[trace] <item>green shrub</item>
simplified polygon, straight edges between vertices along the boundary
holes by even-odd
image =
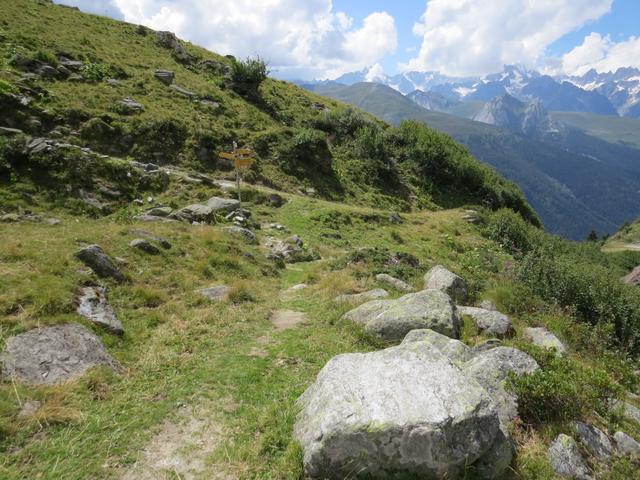
[[[486,226],[484,232],[486,236],[496,242],[504,249],[511,254],[518,256],[525,254],[538,242],[539,231],[512,210],[508,209],[500,209],[490,215]]]
[[[269,71],[266,62],[259,57],[253,58],[249,57],[243,61],[235,61],[232,63],[231,78],[231,85],[232,89],[241,95],[248,96],[256,96],[258,93],[258,89],[262,82],[267,78]]]
[[[132,152],[133,155],[144,161],[157,161],[159,156],[164,161],[173,162],[183,147],[188,137],[189,132],[185,124],[178,120],[168,119],[155,119],[135,124],[133,128],[133,135],[135,139],[135,143]]]
[[[343,140],[344,137],[351,136],[357,131],[365,126],[374,123],[368,119],[360,112],[349,108],[347,109],[339,109],[326,111],[319,115],[314,122],[314,127],[325,132],[336,135],[338,141]]]
[[[86,79],[93,81],[102,81],[107,79],[111,77],[111,68],[107,65],[100,63],[87,62],[83,65],[80,70],[81,75]]]
[[[570,421],[584,418],[595,412],[605,416],[609,409],[609,401],[621,395],[622,389],[610,379],[606,371],[581,364],[567,357],[558,357],[553,353],[524,343],[521,348],[531,354],[539,364],[541,368],[533,373],[519,377],[511,376],[507,383],[507,388],[517,394],[519,415],[524,422],[535,425],[553,421]]]

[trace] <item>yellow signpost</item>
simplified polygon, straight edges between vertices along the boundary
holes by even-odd
[[[233,161],[236,172],[237,189],[239,202],[241,202],[241,173],[250,169],[254,161],[252,150],[245,148],[238,148],[234,141],[234,148],[231,153],[221,152],[217,155],[221,158]]]

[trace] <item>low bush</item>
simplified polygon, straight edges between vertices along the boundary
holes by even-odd
[[[243,61],[234,61],[232,65],[231,76],[231,88],[239,94],[245,96],[257,96],[260,84],[267,78],[269,71],[266,62],[259,57],[252,58],[250,57]]]

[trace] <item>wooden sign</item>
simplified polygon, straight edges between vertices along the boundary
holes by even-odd
[[[236,158],[234,161],[234,167],[240,170],[246,170],[250,168],[253,163],[253,159],[249,157],[245,158]]]

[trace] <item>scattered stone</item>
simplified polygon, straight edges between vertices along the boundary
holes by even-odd
[[[133,217],[134,220],[142,222],[153,222],[153,221],[169,223],[174,223],[178,221],[176,219],[144,214],[142,215],[138,215]]]
[[[494,310],[486,310],[481,308],[461,306],[457,306],[458,312],[462,315],[468,315],[473,319],[476,326],[480,332],[502,338],[511,336],[514,332],[512,323],[506,315]]]
[[[53,218],[48,218],[44,221],[49,225],[53,226],[60,225],[61,223],[61,221],[59,219]]]
[[[308,286],[306,283],[302,283],[293,286],[286,290],[285,293],[293,293],[301,291],[309,287]]]
[[[613,454],[613,447],[607,435],[596,427],[580,422],[575,422],[574,426],[578,439],[586,448],[590,453],[599,459],[605,461],[611,458]]]
[[[194,204],[185,207],[178,211],[177,214],[178,218],[185,220],[191,223],[194,222],[203,222],[208,223],[212,218],[213,212],[212,208],[206,205],[198,204]]]
[[[392,341],[402,340],[411,330],[420,329],[430,329],[452,338],[459,338],[461,323],[454,305],[450,297],[442,291],[436,290],[425,290],[420,292],[409,294],[395,300],[377,300],[366,303],[346,313],[343,318],[362,324],[368,333],[377,335],[385,340]]]
[[[294,434],[304,450],[303,461],[306,475],[313,478],[339,479],[350,478],[355,471],[361,477],[384,478],[458,478],[467,466],[476,461],[492,447],[499,431],[499,422],[493,402],[478,384],[470,381],[441,353],[425,342],[412,342],[376,352],[338,355],[328,362],[318,375],[317,380],[297,401],[301,409],[294,427]],[[491,472],[492,478],[503,472]]]
[[[236,226],[231,226],[225,227],[222,230],[232,235],[239,236],[246,242],[244,243],[253,244],[257,243],[257,237],[252,231],[242,227]]]
[[[477,354],[463,365],[462,369],[469,376],[477,381],[481,386],[485,388],[496,404],[501,423],[505,424],[517,416],[517,399],[516,395],[506,390],[505,385],[510,373],[520,376],[532,373],[539,368],[537,362],[527,354],[517,349],[508,347],[497,347]]]
[[[218,197],[211,197],[207,202],[207,206],[211,208],[213,212],[218,213],[230,213],[235,211],[239,209],[241,205],[238,200]]]
[[[96,209],[102,211],[109,205],[101,201],[94,194],[83,189],[79,189],[77,192],[78,197],[88,206]]]
[[[414,290],[412,286],[403,281],[392,276],[387,274],[382,273],[375,276],[378,282],[386,285],[398,291],[408,293]]]
[[[613,437],[616,444],[617,451],[622,455],[634,458],[640,457],[640,443],[632,437],[621,431],[617,431]]]
[[[160,46],[167,49],[172,50],[172,54],[175,59],[181,63],[190,64],[194,62],[195,58],[190,54],[186,50],[181,43],[173,33],[168,31],[156,31],[156,43]]]
[[[190,91],[183,87],[176,84],[172,84],[174,85],[171,85],[171,88],[180,94],[187,97],[192,99],[198,96],[195,92]]]
[[[26,400],[22,405],[20,412],[18,414],[18,418],[25,418],[33,415],[41,408],[42,404],[40,401],[34,400]]]
[[[301,312],[286,310],[278,310],[272,312],[269,316],[269,320],[276,329],[281,330],[293,328],[307,321],[307,316],[305,313]]]
[[[124,330],[113,309],[107,302],[106,291],[103,287],[95,286],[87,286],[82,288],[78,300],[77,313],[99,326],[104,328],[109,331],[118,335],[124,334]]]
[[[23,131],[18,129],[6,127],[0,127],[0,135],[9,136],[20,135],[24,133]]]
[[[116,266],[109,256],[104,251],[99,245],[94,244],[84,247],[77,252],[76,252],[75,256],[94,271],[99,277],[110,277],[119,282],[125,281],[125,276]]]
[[[401,224],[402,222],[403,221],[401,216],[397,213],[393,212],[388,215],[388,221],[393,224]]]
[[[615,401],[613,407],[617,409],[621,409],[622,414],[624,418],[635,423],[640,424],[640,409],[631,404],[627,402],[619,401]]]
[[[0,356],[3,367],[3,377],[8,378],[14,378],[27,384],[44,384],[48,385],[65,382],[81,375],[90,368],[103,365],[118,371],[121,366],[110,356],[99,338],[81,325],[73,324],[67,324],[50,327],[38,328],[7,339],[5,350]]]
[[[268,203],[271,207],[278,208],[285,204],[285,199],[280,195],[276,193],[273,193],[269,195],[268,199]]]
[[[82,68],[84,66],[84,62],[76,60],[73,60],[65,58],[61,58],[58,63],[63,66],[69,70],[76,72],[79,72]]]
[[[548,451],[548,459],[554,471],[563,477],[578,480],[591,480],[591,476],[587,465],[579,450],[578,446],[573,438],[561,433],[553,442]]]
[[[200,290],[201,294],[211,300],[216,301],[223,301],[228,299],[231,288],[225,285],[216,286],[207,288]]]
[[[463,303],[467,297],[467,286],[465,281],[439,264],[427,272],[424,277],[424,283],[425,289],[435,289],[444,291],[455,300]]]
[[[479,223],[480,219],[478,212],[474,210],[466,210],[462,218],[466,222],[471,224],[475,224]]]
[[[543,328],[526,328],[524,332],[524,337],[533,343],[533,344],[546,349],[556,349],[556,356],[564,356],[566,352],[566,347],[554,334]]]
[[[146,253],[153,255],[159,254],[160,250],[155,246],[145,239],[138,238],[133,240],[129,243],[130,247],[134,248]]]
[[[116,199],[117,198],[121,197],[122,193],[118,190],[110,188],[105,186],[101,186],[99,189],[99,192],[104,195],[108,197]]]
[[[402,344],[417,342],[426,342],[431,348],[435,348],[457,365],[462,365],[471,358],[471,351],[468,346],[458,340],[453,339],[429,329],[417,329],[409,332],[402,341]]]
[[[0,222],[7,223],[12,223],[20,221],[20,215],[19,215],[15,213],[9,213],[1,216],[0,217]]]
[[[53,67],[49,65],[43,65],[38,69],[36,73],[39,75],[44,79],[53,79],[58,77],[59,76],[59,72]]]
[[[170,207],[164,206],[158,206],[150,209],[145,213],[148,215],[162,217],[168,217],[173,211],[174,210]]]
[[[154,77],[164,84],[168,86],[172,84],[174,80],[175,76],[175,73],[171,71],[167,70],[157,69],[154,74]]]
[[[627,275],[621,278],[622,282],[628,285],[633,285],[635,286],[640,285],[640,266],[637,266]]]
[[[287,263],[293,263],[314,260],[318,258],[315,254],[306,250],[301,245],[288,241],[290,240],[285,241],[272,237],[265,237],[264,244],[269,249],[268,258],[280,259]]]
[[[119,111],[124,114],[134,114],[142,112],[144,109],[143,105],[130,98],[126,98],[118,102]]]
[[[151,233],[144,230],[136,229],[132,229],[131,233],[138,236],[146,238],[155,242],[159,244],[163,248],[167,250],[173,248],[170,242],[164,238],[155,235]]]
[[[339,303],[349,303],[354,304],[388,297],[389,293],[383,289],[375,289],[357,294],[343,294],[335,297],[334,302]]]

